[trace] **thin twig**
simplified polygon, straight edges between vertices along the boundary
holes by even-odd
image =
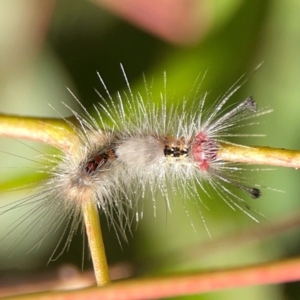
[[[61,119],[40,118],[12,116],[0,114],[0,135],[11,137],[43,142],[54,146],[66,152],[71,151],[73,146],[76,145],[77,138],[71,126],[65,120]],[[82,211],[91,254],[93,263],[96,280],[98,286],[102,286],[110,282],[104,244],[103,242],[98,210],[94,203],[89,199],[82,204]],[[67,121],[72,122],[72,117]]]
[[[88,236],[89,247],[93,263],[96,280],[98,286],[103,286],[110,283],[110,279],[105,251],[105,247],[103,241],[100,223],[99,214],[96,204],[92,201],[86,201],[82,203],[82,208],[86,230],[87,238]]]

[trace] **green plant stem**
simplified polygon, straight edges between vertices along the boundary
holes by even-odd
[[[251,147],[239,145],[228,144],[222,143],[218,151],[217,158],[223,161],[232,162],[236,162],[250,164],[257,164],[277,166],[293,168],[298,169],[300,168],[300,151],[296,150],[279,149],[275,148],[267,147],[263,147],[257,146]]]
[[[4,114],[0,113],[0,136],[8,137],[13,138],[20,138],[34,141],[43,142],[59,148],[64,151],[69,151],[72,146],[74,139],[70,138],[70,133],[76,138],[74,131],[70,125],[64,119],[50,118],[30,117],[16,116]],[[66,119],[72,123],[73,123],[73,117]]]
[[[0,114],[0,136],[20,138],[43,142],[52,145],[61,149],[64,151],[72,151],[72,147],[74,144],[74,137],[76,140],[76,135],[73,129],[70,125],[71,123],[75,124],[74,118],[68,118],[69,124],[64,119],[46,118],[41,118],[14,116],[4,114]],[[218,151],[217,158],[224,161],[245,163],[250,164],[259,164],[277,166],[296,168],[296,169],[300,168],[300,151],[257,146],[251,147],[233,144],[221,143]],[[71,139],[70,134],[74,136]]]
[[[92,201],[87,201],[83,202],[82,207],[82,211],[84,218],[85,225],[87,237],[88,237],[89,247],[93,263],[94,270],[96,281],[98,286],[103,286],[110,283],[110,279],[105,251],[101,229],[100,222],[99,213],[96,204]]]

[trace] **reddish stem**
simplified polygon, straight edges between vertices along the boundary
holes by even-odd
[[[148,279],[138,279],[115,283],[105,287],[99,288],[94,287],[87,289],[64,292],[33,294],[19,297],[10,299],[21,299],[66,300],[70,299],[74,300],[85,299],[102,299],[127,300],[160,299],[166,297],[185,295],[197,294],[227,289],[254,285],[273,284],[300,280],[300,258],[293,259],[246,267],[226,270],[220,270],[212,272],[188,274],[173,276],[168,275],[164,277]]]

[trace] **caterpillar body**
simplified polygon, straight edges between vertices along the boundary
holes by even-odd
[[[198,191],[199,186],[206,195],[210,195],[203,182],[208,183],[225,202],[234,209],[241,209],[253,218],[247,211],[247,206],[243,199],[225,186],[230,184],[244,191],[254,199],[262,195],[257,187],[247,186],[239,176],[239,168],[218,159],[218,150],[222,143],[229,143],[228,137],[245,136],[235,132],[247,122],[271,111],[266,109],[258,110],[254,100],[251,96],[238,104],[228,105],[229,98],[241,87],[236,85],[211,106],[207,105],[206,96],[196,99],[189,108],[186,99],[169,106],[165,94],[157,101],[152,100],[149,90],[147,100],[140,95],[134,96],[132,92],[125,73],[122,68],[129,92],[117,95],[117,104],[112,98],[101,77],[99,77],[106,91],[108,100],[101,96],[103,102],[95,107],[96,117],[90,114],[74,96],[85,112],[83,116],[70,108],[77,121],[77,125],[66,120],[77,134],[78,138],[74,143],[71,150],[55,155],[45,155],[40,159],[43,163],[42,170],[50,177],[36,187],[32,195],[9,205],[0,207],[0,215],[25,207],[32,208],[26,211],[21,218],[15,222],[11,230],[21,225],[24,219],[32,218],[32,222],[24,229],[24,233],[34,230],[40,238],[34,246],[38,246],[48,235],[64,224],[64,232],[58,244],[66,237],[66,242],[63,250],[68,248],[73,236],[82,222],[82,202],[92,200],[106,217],[117,233],[126,238],[126,232],[134,220],[138,221],[142,213],[139,209],[139,202],[151,198],[155,207],[155,203],[158,192],[164,197],[167,206],[171,211],[170,198],[173,193],[181,195],[184,201],[191,198],[198,202],[201,197]]]

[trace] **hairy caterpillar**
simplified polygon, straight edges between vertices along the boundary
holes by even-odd
[[[65,119],[79,136],[72,146],[72,151],[67,151],[52,155],[40,155],[41,163],[41,172],[49,174],[49,178],[34,188],[32,195],[0,208],[0,216],[16,209],[29,208],[20,219],[12,221],[11,231],[20,226],[25,219],[31,218],[32,222],[25,228],[19,242],[26,237],[27,232],[34,231],[39,238],[34,247],[38,247],[45,238],[64,224],[64,231],[58,245],[66,238],[63,250],[68,248],[73,236],[82,222],[82,201],[92,200],[114,228],[116,232],[126,239],[126,230],[130,229],[132,222],[141,218],[142,212],[139,208],[139,203],[149,198],[153,201],[154,211],[156,198],[158,192],[164,197],[167,207],[171,211],[170,198],[173,194],[180,194],[184,200],[191,199],[201,202],[201,197],[198,193],[198,186],[209,196],[209,191],[203,183],[207,182],[227,204],[234,209],[240,209],[254,219],[247,211],[247,206],[242,198],[228,188],[228,184],[242,190],[254,199],[261,196],[259,188],[246,185],[240,175],[241,167],[234,166],[218,159],[217,153],[221,143],[230,143],[226,138],[244,136],[235,131],[245,125],[244,122],[270,112],[266,109],[258,110],[254,99],[250,97],[240,103],[228,105],[229,98],[242,86],[237,83],[222,97],[212,105],[207,105],[207,95],[195,99],[190,107],[187,99],[168,105],[165,93],[157,101],[153,101],[152,96],[146,85],[147,95],[146,100],[140,95],[134,96],[122,67],[128,90],[125,94],[117,93],[117,103],[113,99],[100,76],[99,77],[105,89],[108,100],[101,96],[103,102],[95,107],[96,117],[90,114],[74,96],[84,111],[82,115],[71,109],[77,121],[76,125]],[[256,122],[251,121],[250,125]]]

